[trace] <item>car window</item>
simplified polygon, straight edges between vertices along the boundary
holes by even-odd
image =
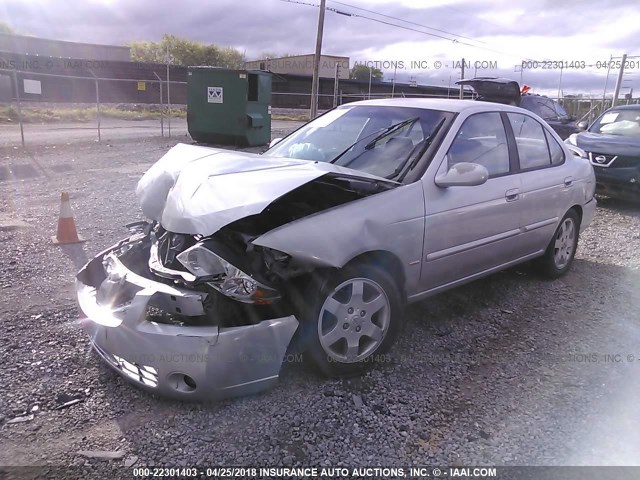
[[[504,127],[500,114],[495,112],[472,115],[464,121],[447,154],[448,168],[460,162],[476,163],[484,166],[492,177],[510,172],[509,155]]]
[[[560,115],[558,108],[562,108],[561,106],[552,100],[537,96],[532,96],[523,96],[521,102],[520,106],[532,112],[546,120],[557,120]],[[566,112],[564,112],[565,116]]]
[[[551,165],[551,161],[544,130],[541,124],[531,117],[521,114],[507,113],[512,128],[517,146],[518,154],[520,162],[520,168],[524,170],[542,167]]]
[[[557,120],[558,114],[555,108],[554,102],[552,100],[544,99],[537,99],[536,101],[539,105],[539,111],[541,112],[540,116],[546,120]]]
[[[549,148],[550,153],[551,157],[551,165],[558,165],[563,163],[565,159],[564,151],[560,145],[546,129],[544,131]]]

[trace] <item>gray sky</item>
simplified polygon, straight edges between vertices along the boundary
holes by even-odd
[[[537,64],[538,68],[523,72],[521,79],[539,93],[556,94],[560,83],[565,94],[591,91],[602,95],[607,71],[604,65],[610,55],[619,56],[623,53],[639,56],[631,63],[623,85],[623,93],[631,87],[640,92],[640,6],[637,0],[544,0],[515,2],[511,0],[367,0],[344,0],[349,6],[328,0],[327,6],[341,11],[370,17],[420,31],[416,32],[354,16],[350,17],[327,11],[325,23],[323,53],[350,56],[352,66],[355,61],[386,62],[385,80],[394,76],[393,62],[400,66],[396,69],[397,81],[406,81],[413,76],[419,83],[444,85],[459,78],[460,72],[452,63],[462,58],[471,63],[466,75],[507,76],[520,81],[520,72],[514,68],[526,59],[574,62],[573,67],[565,63],[561,80],[558,64]],[[235,47],[245,52],[248,59],[257,58],[263,51],[298,54],[314,52],[318,8],[275,0],[217,0],[206,2],[191,0],[89,0],[68,2],[45,0],[3,0],[0,4],[0,18],[20,33],[65,40],[113,44],[122,44],[135,40],[158,40],[165,32],[203,42]],[[354,8],[362,8],[414,23],[408,23]],[[609,89],[613,90],[615,75],[614,71],[609,80]],[[418,68],[412,68],[412,60],[422,62]],[[492,61],[498,68],[482,68]],[[319,0],[299,0],[308,3],[319,3]],[[437,38],[422,31],[447,38]]]

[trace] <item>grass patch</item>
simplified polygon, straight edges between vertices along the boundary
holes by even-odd
[[[48,123],[76,123],[95,122],[97,115],[96,108],[87,106],[75,108],[56,107],[49,108],[27,105],[22,108],[23,119],[25,123],[37,124]],[[117,106],[111,105],[100,106],[101,118],[109,118],[127,120],[159,120],[161,116],[160,107],[156,105],[122,104]],[[19,120],[17,107],[13,105],[0,105],[0,124],[17,124]],[[272,114],[272,120],[299,121],[307,122],[309,118],[309,113],[291,114]],[[186,118],[186,108],[172,108],[169,115],[173,118]],[[165,109],[165,118],[167,113]]]
[[[22,108],[23,123],[52,123],[89,122],[97,120],[96,107],[66,108],[45,108],[26,106]],[[122,106],[115,107],[103,106],[100,110],[101,118],[110,118],[128,120],[151,120],[160,119],[162,113],[158,107],[151,106],[132,105],[128,107]],[[19,120],[17,106],[0,106],[0,124],[17,124]],[[172,118],[186,118],[186,109],[172,108],[169,113]],[[165,109],[165,118],[167,113]]]
[[[298,121],[309,121],[309,114],[272,114],[272,120]]]

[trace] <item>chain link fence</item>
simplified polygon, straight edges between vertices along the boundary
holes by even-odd
[[[0,145],[28,144],[30,138],[38,138],[38,143],[50,143],[63,142],[72,133],[75,138],[103,140],[112,138],[154,136],[168,137],[187,134],[186,105],[187,82],[168,80],[153,72],[155,79],[143,78],[107,78],[27,72],[0,68]],[[460,98],[458,87],[445,89],[443,94],[414,93],[411,88],[396,88],[395,84],[376,86],[386,91],[369,91],[366,86],[355,92],[352,87],[343,90],[338,82],[331,93],[321,92],[318,97],[319,112],[350,102],[372,99],[403,98]],[[568,95],[561,97],[549,97],[560,102],[568,113],[578,121],[591,122],[613,104],[605,89],[602,96]],[[311,104],[311,93],[303,91],[293,92],[273,91],[272,96],[274,118],[285,120],[307,120]],[[94,101],[80,103],[42,102],[38,98],[52,88],[71,90],[70,97]],[[640,103],[640,98],[633,99],[631,94],[625,94],[616,104]],[[464,98],[472,98],[471,91],[464,90]],[[131,103],[138,98],[141,103]]]
[[[27,145],[29,136],[51,136],[53,140],[64,139],[64,131],[73,130],[82,137],[94,136],[99,142],[109,136],[109,132],[121,128],[131,128],[133,134],[147,131],[157,131],[161,137],[185,133],[186,103],[186,82],[165,80],[156,74],[156,79],[121,79],[49,74],[0,69],[0,91],[6,101],[0,108],[0,143],[14,143],[17,134],[23,148]],[[79,93],[82,98],[95,97],[94,103],[60,103],[42,102],[33,98],[42,95],[44,88],[70,88]],[[144,103],[130,103],[131,91],[144,93]],[[174,93],[183,103],[171,103],[172,89]],[[150,96],[157,98],[157,103],[149,103]],[[44,79],[62,80],[59,82],[43,82]],[[124,103],[118,102],[119,98],[130,102]]]

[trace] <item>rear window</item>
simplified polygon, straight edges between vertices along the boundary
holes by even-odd
[[[521,107],[526,109],[546,120],[556,120],[560,117],[568,117],[567,113],[560,104],[550,99],[538,96],[524,96],[521,101]]]

